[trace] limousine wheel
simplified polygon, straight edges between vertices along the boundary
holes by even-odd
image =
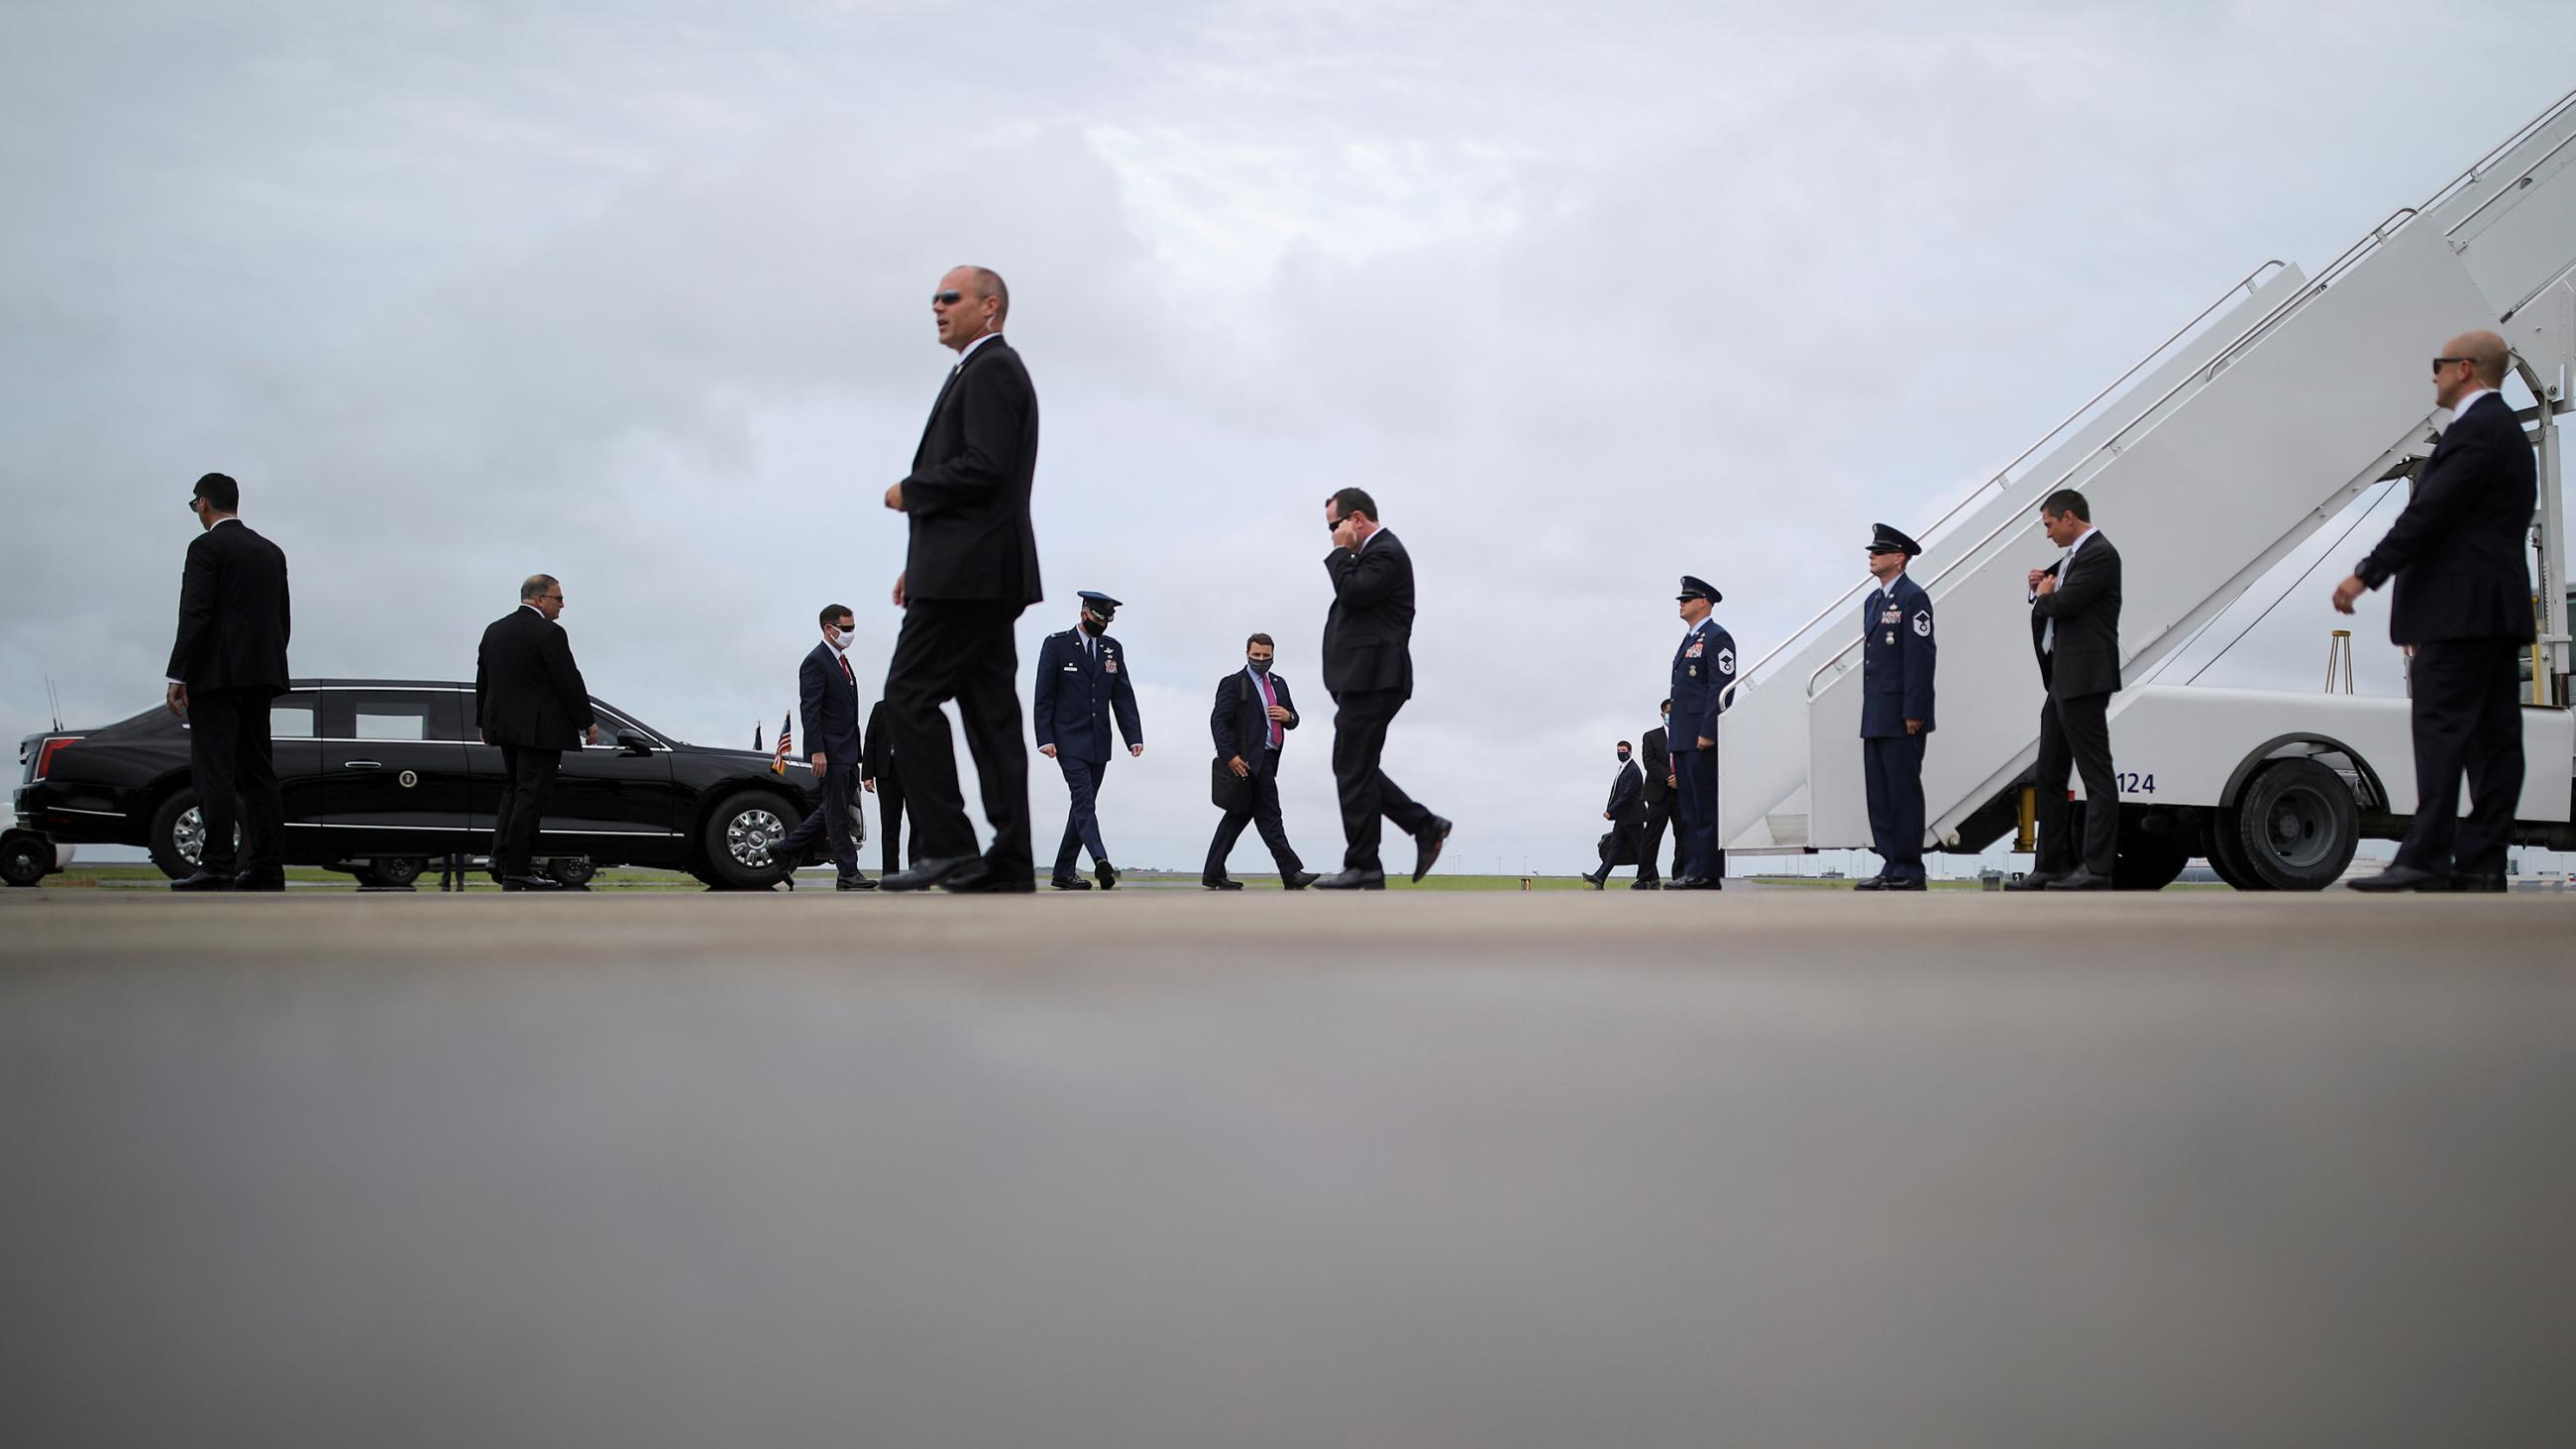
[[[40,834],[12,834],[0,847],[0,878],[10,887],[34,887],[56,866],[56,851],[50,840]]]
[[[367,884],[381,887],[398,888],[413,885],[426,868],[426,859],[418,857],[377,858],[366,863],[359,871],[359,878]]]
[[[562,885],[569,887],[585,887],[596,875],[596,865],[586,856],[551,859],[545,866],[544,873]]]
[[[771,887],[788,873],[788,866],[774,849],[801,820],[797,809],[777,795],[758,790],[745,790],[723,799],[711,814],[701,842],[708,874],[729,888],[752,889]]]

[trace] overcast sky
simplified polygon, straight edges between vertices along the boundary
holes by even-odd
[[[44,728],[49,674],[71,724],[97,725],[155,703],[174,619],[188,483],[211,468],[241,479],[247,518],[290,554],[299,675],[470,677],[475,639],[534,569],[563,578],[571,640],[594,692],[687,739],[736,746],[777,725],[824,602],[858,609],[862,676],[883,671],[905,531],[879,497],[903,473],[944,370],[927,296],[952,263],[1000,269],[1044,414],[1036,509],[1047,598],[1021,624],[1023,671],[1085,587],[1118,595],[1150,749],[1109,772],[1102,821],[1122,864],[1194,867],[1205,849],[1208,699],[1251,629],[1270,631],[1309,716],[1286,756],[1287,826],[1311,864],[1339,858],[1316,645],[1329,597],[1319,499],[1346,483],[1370,488],[1418,563],[1417,700],[1393,729],[1389,771],[1457,824],[1452,869],[1582,868],[1620,739],[1652,725],[1674,639],[1673,580],[1687,570],[1720,584],[1722,621],[1757,656],[1854,579],[1870,521],[1920,526],[2256,262],[2277,255],[2314,270],[2398,206],[2419,200],[2568,88],[2559,5],[2263,4],[1662,5],[1255,3],[1197,6],[444,3],[403,7],[39,1],[0,20],[0,474],[10,546],[0,569],[0,736]],[[2337,558],[2204,681],[2314,686]],[[2364,690],[2398,693],[2381,594],[2359,627]],[[1031,775],[1041,857],[1061,828],[1064,786],[1042,759]],[[1269,868],[1249,833],[1236,863]]]

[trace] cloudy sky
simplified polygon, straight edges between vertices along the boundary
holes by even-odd
[[[1673,577],[1700,572],[1727,592],[1721,619],[1757,654],[1852,581],[1870,520],[1921,525],[2255,263],[2276,255],[2315,269],[2397,206],[2421,199],[2568,87],[2547,2],[2443,12],[2397,3],[1705,5],[1235,3],[1207,5],[429,4],[35,2],[0,21],[0,435],[9,556],[0,570],[0,735],[43,728],[49,674],[73,724],[124,717],[158,697],[195,475],[227,470],[294,567],[298,674],[470,678],[475,639],[533,569],[562,576],[573,643],[595,692],[688,739],[738,745],[778,721],[822,603],[857,606],[863,666],[883,667],[904,533],[879,496],[903,472],[943,370],[926,296],[953,262],[1001,269],[1045,417],[1036,509],[1048,598],[1021,625],[1024,663],[1087,587],[1121,596],[1150,749],[1110,773],[1103,821],[1122,864],[1194,866],[1205,848],[1206,705],[1249,630],[1268,630],[1312,713],[1287,758],[1287,823],[1311,863],[1338,857],[1315,648],[1328,598],[1318,500],[1345,483],[1372,489],[1419,567],[1418,702],[1395,726],[1389,771],[1458,824],[1456,869],[1585,865],[1617,739],[1651,726],[1671,649]],[[2335,568],[2311,579],[2205,681],[2312,686]],[[2363,688],[2397,693],[2379,613],[2361,624]],[[1063,785],[1042,760],[1031,779],[1043,855],[1062,817]]]

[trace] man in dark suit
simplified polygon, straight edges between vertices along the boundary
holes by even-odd
[[[171,713],[189,721],[191,778],[198,795],[203,844],[195,872],[171,883],[174,891],[283,891],[281,848],[283,809],[271,743],[270,702],[289,687],[287,653],[291,624],[287,561],[281,549],[239,521],[239,485],[228,475],[210,472],[197,481],[188,504],[202,530],[186,551],[177,633],[166,671],[166,704]]]
[[[1731,634],[1714,620],[1712,611],[1723,595],[1701,578],[1684,575],[1676,599],[1678,617],[1688,626],[1671,664],[1670,681],[1675,714],[1681,722],[1672,740],[1677,784],[1674,813],[1679,824],[1678,863],[1667,890],[1723,890],[1726,858],[1721,839],[1718,716],[1733,703],[1725,691],[1737,681],[1736,657]]]
[[[1643,775],[1634,760],[1631,743],[1622,739],[1617,746],[1618,771],[1602,818],[1613,826],[1603,841],[1598,871],[1584,876],[1595,890],[1605,889],[1607,876],[1624,854],[1642,861]]]
[[[1919,891],[1929,889],[1923,855],[1925,806],[1921,775],[1925,749],[1934,726],[1934,680],[1936,653],[1932,605],[1927,592],[1906,575],[1907,563],[1922,550],[1910,537],[1884,524],[1876,524],[1867,563],[1878,584],[1865,602],[1862,619],[1864,688],[1860,728],[1867,800],[1875,849],[1884,862],[1878,875],[1854,884],[1861,891]]]
[[[1381,526],[1376,505],[1365,491],[1346,487],[1325,500],[1325,516],[1335,547],[1324,561],[1336,592],[1323,635],[1323,680],[1337,707],[1333,761],[1347,845],[1343,871],[1315,883],[1319,889],[1384,889],[1384,875],[1379,853],[1381,817],[1415,838],[1417,855],[1412,878],[1418,882],[1436,860],[1453,825],[1410,798],[1380,768],[1388,727],[1411,694],[1410,632],[1415,610],[1413,568],[1397,536]]]
[[[884,504],[908,517],[907,564],[892,593],[904,615],[885,683],[886,727],[904,764],[906,790],[923,856],[911,869],[884,878],[885,890],[1034,891],[1026,748],[1016,684],[1015,619],[1042,595],[1030,504],[1039,434],[1039,411],[1033,385],[1019,356],[1001,335],[1010,300],[1000,275],[971,265],[948,271],[932,300],[940,341],[960,353],[925,426],[910,475],[887,490]],[[994,841],[979,857],[959,786],[950,731],[940,706],[956,700]]]
[[[547,796],[560,768],[562,751],[598,743],[599,733],[586,688],[558,619],[565,603],[560,583],[552,575],[536,574],[523,583],[520,606],[487,627],[479,644],[475,681],[475,722],[482,742],[500,749],[508,782],[496,811],[491,872],[505,891],[556,890],[558,882],[532,872],[532,859]]]
[[[1300,723],[1286,678],[1274,671],[1275,643],[1267,633],[1254,633],[1246,641],[1246,666],[1218,680],[1209,724],[1216,756],[1236,777],[1246,781],[1245,803],[1222,814],[1203,869],[1202,886],[1221,891],[1243,888],[1226,874],[1227,858],[1247,823],[1255,823],[1277,866],[1284,889],[1299,890],[1320,878],[1305,868],[1285,835],[1278,791],[1278,771],[1287,732]]]
[[[1120,602],[1100,592],[1081,591],[1077,628],[1047,637],[1042,646],[1033,691],[1032,712],[1035,736],[1041,753],[1055,760],[1064,774],[1070,797],[1069,815],[1050,881],[1054,889],[1086,890],[1092,887],[1076,873],[1079,851],[1088,846],[1101,889],[1115,889],[1119,874],[1109,860],[1097,819],[1097,799],[1112,752],[1112,714],[1132,756],[1141,756],[1143,745],[1130,664],[1121,645],[1106,632]]]
[[[2116,855],[2119,799],[2107,723],[2110,696],[2122,687],[2118,627],[2122,595],[2120,555],[2107,538],[2092,528],[2087,498],[2075,489],[2059,489],[2042,501],[2042,527],[2053,543],[2068,550],[2057,563],[2028,573],[2034,646],[2045,690],[2034,779],[2039,840],[2035,868],[2007,889],[2110,890]],[[2081,860],[2070,837],[2071,805],[2067,790],[2070,768],[2081,776],[2087,796]]]
[[[863,788],[879,798],[882,874],[895,875],[902,852],[905,797],[885,720],[885,705],[882,699],[872,709],[865,730],[860,777]],[[909,859],[914,866],[920,863],[919,834],[916,830]]]
[[[2417,779],[2416,813],[2389,869],[2350,885],[2361,891],[2504,891],[2507,848],[2526,771],[2517,660],[2535,636],[2525,542],[2538,499],[2533,449],[2510,405],[2497,392],[2511,364],[2511,352],[2498,334],[2481,330],[2453,339],[2433,361],[2437,403],[2454,416],[2419,473],[2410,502],[2380,543],[2333,593],[2334,607],[2349,615],[2359,594],[2396,579],[2390,626],[2392,643],[2412,647],[2411,716]],[[2458,797],[2464,774],[2472,806],[2465,826],[2458,819]]]
[[[1660,704],[1661,723],[1642,735],[1644,813],[1638,859],[1638,874],[1630,889],[1655,890],[1662,887],[1659,865],[1665,835],[1673,820],[1673,807],[1678,778],[1667,740],[1673,702],[1668,697]],[[1673,875],[1680,875],[1680,838],[1676,831]]]
[[[777,848],[784,859],[802,862],[813,843],[820,838],[836,867],[836,890],[871,891],[877,884],[865,877],[858,863],[853,818],[863,757],[855,673],[845,657],[855,625],[853,611],[836,603],[821,611],[822,640],[801,662],[799,671],[800,713],[819,805]]]

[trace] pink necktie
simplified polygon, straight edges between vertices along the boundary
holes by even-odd
[[[1268,725],[1268,743],[1274,748],[1282,743],[1282,730],[1280,724],[1274,719],[1270,719]],[[1267,707],[1276,707],[1276,697],[1267,674],[1260,676],[1261,687]]]

